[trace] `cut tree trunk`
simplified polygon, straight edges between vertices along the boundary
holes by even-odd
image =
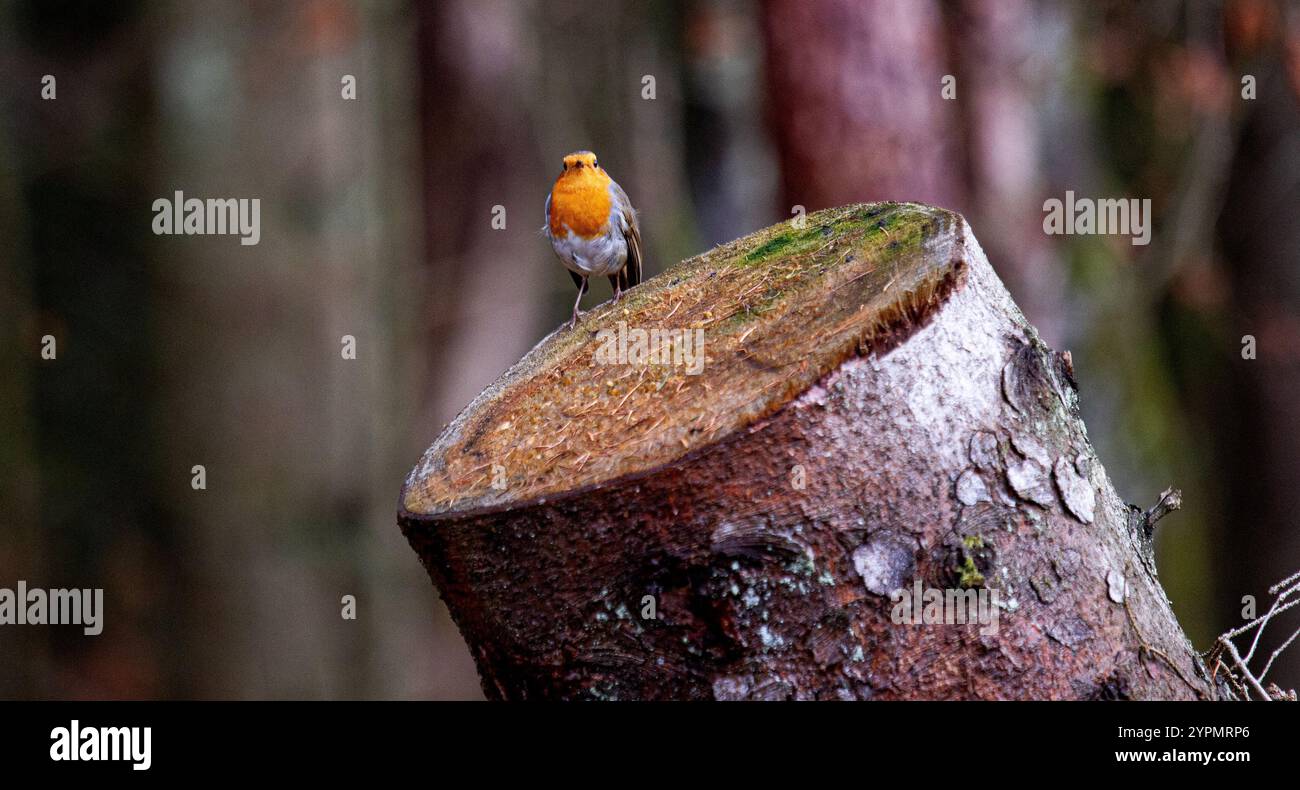
[[[879,203],[831,209],[766,229],[682,263],[584,317],[576,330],[556,330],[470,405],[438,438],[405,482],[399,520],[466,638],[491,698],[933,699],[938,698],[1212,698],[1218,695],[1157,582],[1148,543],[1152,519],[1119,499],[1086,437],[1069,356],[1047,349],[1013,303],[960,215],[918,204]],[[638,331],[676,330],[674,359],[637,357]],[[703,341],[704,363],[693,367],[686,340]],[[920,593],[912,618],[902,605]]]

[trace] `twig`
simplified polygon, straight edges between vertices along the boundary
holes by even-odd
[[[1143,518],[1144,535],[1149,538],[1153,535],[1156,523],[1170,513],[1181,508],[1182,500],[1182,495],[1180,490],[1170,487],[1163,491],[1158,502],[1144,513]]]
[[[1300,573],[1296,573],[1269,588],[1269,594],[1275,596],[1267,612],[1234,629],[1230,630],[1219,636],[1208,657],[1213,663],[1212,680],[1216,678],[1219,669],[1224,668],[1227,681],[1241,697],[1249,699],[1251,689],[1262,700],[1273,700],[1276,694],[1270,694],[1263,682],[1278,656],[1300,638],[1300,627],[1293,631],[1287,639],[1270,654],[1258,676],[1250,669],[1250,663],[1254,657],[1267,624],[1279,615],[1300,604],[1300,597],[1292,599],[1300,590]],[[1252,630],[1255,631],[1246,654],[1242,656],[1234,640]],[[1225,654],[1232,660],[1226,664],[1221,657]],[[1276,689],[1277,684],[1269,684]]]

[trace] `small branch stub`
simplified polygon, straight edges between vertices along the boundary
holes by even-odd
[[[1143,520],[1145,537],[1150,541],[1153,537],[1156,523],[1170,513],[1181,508],[1182,504],[1182,491],[1171,487],[1163,491],[1158,502],[1144,513]]]

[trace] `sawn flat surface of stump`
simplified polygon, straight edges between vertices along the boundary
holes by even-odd
[[[413,515],[437,515],[493,508],[568,492],[652,469],[735,432],[790,401],[850,356],[886,350],[906,328],[924,320],[960,275],[961,257],[952,248],[959,215],[915,203],[856,204],[806,216],[802,228],[788,221],[685,261],[631,291],[619,304],[605,303],[584,316],[575,331],[561,328],[546,338],[462,413],[436,441],[410,476],[402,494],[403,509]],[[611,366],[596,360],[600,329],[617,331],[620,321],[630,328],[703,329],[705,362],[697,375],[678,365]],[[504,486],[492,467],[504,469]]]

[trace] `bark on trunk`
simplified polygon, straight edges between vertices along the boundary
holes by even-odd
[[[691,259],[587,316],[576,331],[557,330],[469,406],[436,441],[405,482],[399,519],[470,645],[490,698],[877,698],[1196,698],[1216,695],[1156,580],[1142,514],[1119,499],[1087,440],[1069,357],[1048,350],[1011,300],[961,216],[918,204],[881,203],[832,209],[808,216],[806,228],[786,222]],[[702,329],[708,358],[697,376],[681,365],[609,364],[599,352],[621,323],[630,329]],[[916,615],[955,615],[954,608],[924,610],[926,589],[997,600],[983,624],[909,623],[898,605],[920,586]]]

